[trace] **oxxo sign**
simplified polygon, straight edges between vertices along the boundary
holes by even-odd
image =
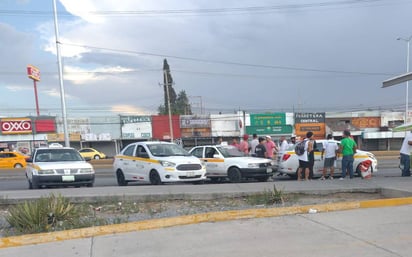
[[[17,134],[32,133],[32,124],[30,119],[24,118],[20,118],[22,119],[1,119],[1,122],[0,120],[2,134]]]

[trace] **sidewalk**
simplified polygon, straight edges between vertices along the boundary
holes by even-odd
[[[34,256],[42,256],[58,251],[60,256],[117,256],[121,257],[134,256],[135,252],[146,251],[142,256],[168,256],[162,249],[168,249],[175,244],[181,244],[178,239],[192,243],[193,238],[200,238],[206,240],[200,249],[192,249],[195,256],[198,250],[203,249],[201,256],[212,256],[205,253],[208,245],[213,248],[224,245],[215,241],[215,236],[198,234],[196,230],[211,226],[209,229],[218,231],[235,226],[222,234],[233,232],[233,237],[241,236],[236,231],[243,230],[242,223],[251,227],[262,226],[262,232],[256,230],[253,234],[243,231],[248,236],[262,239],[262,243],[253,241],[257,246],[244,242],[244,251],[249,252],[248,247],[253,248],[258,256],[269,256],[270,248],[265,247],[263,243],[284,245],[288,248],[295,247],[297,239],[303,246],[298,249],[311,249],[315,252],[314,245],[306,245],[305,240],[314,243],[309,235],[315,231],[307,230],[317,222],[309,219],[320,216],[332,223],[322,224],[324,234],[317,235],[326,239],[329,233],[336,232],[339,238],[331,243],[326,240],[324,244],[335,249],[341,249],[339,241],[348,236],[347,230],[357,229],[367,224],[372,232],[377,227],[385,227],[384,234],[393,229],[405,228],[408,233],[402,237],[410,239],[412,223],[410,214],[403,220],[399,219],[398,214],[388,215],[384,221],[379,213],[406,209],[411,210],[412,198],[412,178],[392,177],[375,177],[369,180],[357,179],[341,181],[310,181],[306,182],[288,181],[276,181],[276,187],[286,193],[290,192],[323,195],[338,192],[379,192],[386,198],[399,197],[403,198],[293,207],[256,209],[210,213],[129,223],[59,232],[4,238],[0,239],[0,256]],[[214,199],[222,195],[239,197],[252,193],[273,189],[273,183],[240,183],[234,184],[151,186],[88,188],[77,190],[72,188],[51,190],[28,190],[0,192],[0,197],[3,203],[37,198],[54,191],[75,201],[89,200],[107,197],[112,198],[116,196],[143,200],[152,199],[162,200],[169,199]],[[351,235],[352,239],[359,237],[361,244],[366,244],[368,239],[355,235]],[[171,233],[170,238],[164,242],[159,239],[167,233]],[[316,210],[316,215],[309,215],[309,209]],[[278,238],[281,231],[286,239]],[[377,256],[408,256],[406,255],[384,255]],[[131,250],[123,253],[122,247]],[[387,238],[388,242],[393,242],[393,238]],[[194,256],[182,254],[174,256]],[[332,219],[339,226],[335,227]],[[341,232],[340,226],[346,227]],[[302,238],[305,233],[309,238]],[[309,255],[292,255],[295,256],[313,256]],[[284,225],[285,220],[290,227]],[[112,245],[115,241],[119,246]],[[347,228],[345,224],[353,226]],[[285,230],[278,231],[278,227]],[[340,256],[334,254],[326,256]],[[102,249],[108,253],[105,255]],[[293,226],[300,223],[298,227]],[[150,236],[150,240],[145,237]],[[156,241],[159,245],[155,246]]]
[[[11,247],[0,249],[0,257],[17,256],[41,257],[58,255],[62,257],[77,256],[121,257],[142,256],[164,257],[209,256],[241,257],[260,256],[294,256],[298,257],[325,256],[411,256],[412,246],[412,219],[410,214],[412,210],[412,198],[404,199],[409,205],[385,207],[385,202],[375,203],[380,208],[369,208],[373,205],[356,208],[349,208],[345,211],[332,211],[324,210],[318,206],[313,206],[317,213],[300,212],[257,218],[249,213],[240,220],[236,216],[229,217],[223,222],[210,219],[207,223],[197,219],[185,225],[174,223],[167,226],[167,221],[163,221],[163,226],[158,226],[134,228],[133,226],[119,225],[129,229],[125,232],[88,235],[81,230],[70,232],[77,235],[74,240],[66,240],[61,238],[63,233],[54,234],[54,239],[48,243],[32,244],[23,244],[18,247]],[[33,240],[43,235],[38,235],[25,238]]]

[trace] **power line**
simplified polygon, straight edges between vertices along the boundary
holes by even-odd
[[[170,58],[183,60],[197,62],[219,64],[237,66],[249,67],[271,69],[285,70],[298,71],[312,72],[333,73],[350,74],[361,75],[367,75],[390,76],[395,75],[390,73],[364,72],[349,71],[320,69],[311,68],[283,66],[267,65],[255,64],[235,62],[227,61],[206,59],[190,57],[186,57],[166,54],[153,53],[137,51],[116,49],[94,46],[76,44],[66,43],[60,43],[63,45],[100,50],[120,53],[124,53],[136,55],[142,55],[159,57],[164,58]]]
[[[319,8],[332,7],[343,7],[370,4],[380,4],[383,2],[393,3],[393,1],[383,0],[340,0],[342,1],[328,2],[320,2],[300,4],[271,5],[265,6],[230,7],[222,8],[187,9],[176,9],[154,10],[143,10],[121,11],[90,11],[84,12],[82,13],[96,16],[123,16],[160,15],[187,15],[222,14],[251,13],[262,13],[275,12],[287,10],[295,10]],[[37,11],[33,10],[29,11],[25,10],[0,10],[0,14],[4,16],[52,16],[52,11]],[[69,12],[60,12],[59,16],[70,16]]]

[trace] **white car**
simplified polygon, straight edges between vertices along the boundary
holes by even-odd
[[[154,185],[157,185],[168,182],[203,182],[206,178],[206,170],[204,164],[197,158],[190,154],[180,146],[174,143],[154,141],[147,141],[128,144],[119,154],[115,156],[113,166],[119,186],[126,186],[130,182],[149,182]]]
[[[280,159],[278,167],[278,171],[282,174],[286,174],[293,178],[297,178],[297,171],[299,166],[299,162],[298,157],[295,153],[294,146],[290,146]],[[369,172],[373,173],[378,171],[377,165],[378,165],[375,155],[367,151],[357,150],[354,156],[354,162],[353,166],[354,174],[361,175],[361,163],[366,160],[370,160],[372,164],[369,167]],[[318,177],[322,176],[324,161],[321,157],[321,153],[323,148],[323,143],[327,140],[324,139],[320,140],[316,140],[316,150],[314,154],[315,159],[313,171],[313,176]],[[341,164],[342,156],[339,154],[335,164],[334,176],[341,176]],[[339,145],[341,141],[334,141]],[[327,173],[329,175],[329,168]]]
[[[85,186],[92,187],[95,179],[95,172],[93,166],[84,160],[76,149],[68,147],[57,146],[53,146],[48,148],[38,148],[34,150],[31,157],[27,160],[27,164],[25,172],[29,185],[29,189],[36,189],[45,186]]]
[[[242,178],[254,178],[260,181],[267,181],[273,174],[271,160],[269,159],[246,156],[243,152],[239,151],[236,147],[228,145],[208,145],[204,146],[197,146],[192,148],[189,152],[202,160],[206,163],[206,176],[213,181],[223,178],[228,178],[232,182],[240,182]]]

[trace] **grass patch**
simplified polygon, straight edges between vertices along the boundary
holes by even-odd
[[[276,188],[276,187],[275,183],[272,190],[266,190],[262,193],[251,195],[246,198],[247,203],[251,205],[270,205],[279,204],[284,205],[285,203],[285,197],[283,191]]]

